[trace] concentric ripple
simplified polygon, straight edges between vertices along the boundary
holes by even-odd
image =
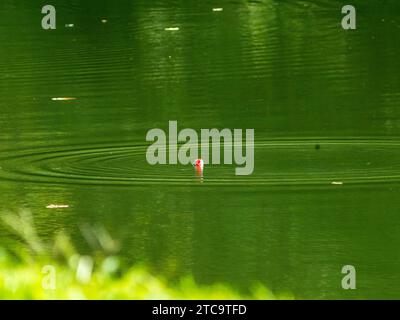
[[[261,141],[255,143],[255,162],[253,174],[246,176],[235,176],[235,169],[239,165],[206,165],[203,182],[213,185],[327,185],[333,182],[339,182],[345,184],[368,184],[373,183],[400,182],[400,140],[371,140],[365,139],[333,140],[310,139]],[[21,150],[4,150],[0,159],[0,179],[35,183],[64,184],[125,185],[161,184],[185,185],[199,182],[191,165],[149,165],[146,160],[147,145],[122,145],[116,143],[92,146],[61,146]]]

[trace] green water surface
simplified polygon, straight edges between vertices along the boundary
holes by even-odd
[[[245,292],[255,283],[262,283],[275,292],[289,292],[301,298],[400,298],[400,58],[400,3],[396,1],[352,1],[357,10],[357,30],[342,30],[341,25],[343,1],[314,0],[204,1],[95,0],[50,1],[57,8],[57,30],[42,30],[40,8],[48,2],[2,0],[0,4],[0,211],[5,212],[27,208],[33,213],[39,234],[49,240],[57,230],[66,230],[84,251],[88,249],[78,227],[83,224],[104,226],[122,245],[120,253],[128,263],[144,263],[155,273],[174,280],[191,273],[199,284],[224,283]],[[255,129],[255,172],[248,176],[235,176],[235,165],[207,165],[201,182],[190,165],[149,165],[146,160],[146,134],[152,127],[167,130],[169,120],[177,120],[179,128]],[[357,273],[357,290],[343,290],[341,268],[349,264],[355,266]],[[0,246],[7,247],[14,238],[0,225]],[[69,208],[47,209],[48,204],[67,204]],[[60,97],[76,98],[72,100],[51,100]]]

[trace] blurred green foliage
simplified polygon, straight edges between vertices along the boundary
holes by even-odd
[[[58,233],[52,243],[43,243],[36,233],[31,213],[27,211],[22,211],[18,214],[9,214],[1,216],[3,223],[19,237],[18,245],[12,250],[0,249],[0,299],[213,299],[271,299],[278,298],[261,285],[253,287],[250,294],[244,295],[222,284],[203,286],[198,285],[190,275],[173,284],[162,278],[153,276],[144,266],[123,267],[117,255],[119,244],[109,236],[106,230],[100,227],[82,227],[82,233],[94,250],[92,255],[80,255],[66,234]],[[279,296],[279,298],[288,298],[291,296]]]

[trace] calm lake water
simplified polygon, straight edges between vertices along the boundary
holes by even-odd
[[[0,211],[5,212],[27,208],[33,213],[38,231],[44,239],[51,239],[56,231],[67,230],[84,252],[88,248],[78,228],[83,224],[104,226],[122,245],[121,254],[129,264],[144,263],[155,273],[173,280],[191,273],[200,284],[225,283],[244,292],[255,282],[263,283],[274,292],[289,292],[300,298],[400,298],[400,80],[400,5],[398,1],[352,1],[357,9],[357,30],[344,31],[341,27],[343,1],[278,1],[270,0],[248,1],[87,1],[50,1],[57,8],[57,30],[41,30],[41,2],[1,0],[0,9]],[[207,165],[201,184],[190,165],[149,165],[146,160],[146,133],[153,128],[168,129],[168,120],[177,120],[179,129],[224,128],[253,128],[255,132],[255,169],[251,176],[235,176],[235,165]],[[342,267],[349,264],[357,269],[357,290],[341,289]],[[0,245],[7,247],[13,239],[4,227],[0,225]],[[69,204],[66,209],[46,209],[48,204]],[[76,100],[51,100],[57,97],[72,97]]]

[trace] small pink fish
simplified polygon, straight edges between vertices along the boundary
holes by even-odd
[[[198,159],[196,160],[195,160],[193,164],[195,168],[198,173],[202,173],[204,166],[204,161],[202,159]]]

